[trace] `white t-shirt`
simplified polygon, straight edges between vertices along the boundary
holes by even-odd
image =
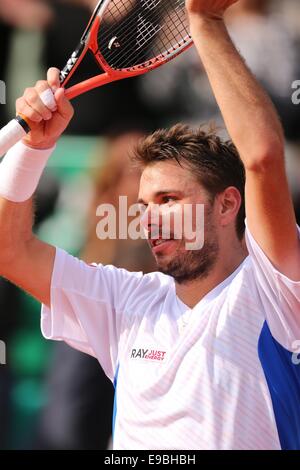
[[[300,448],[300,366],[294,363],[292,353],[295,341],[300,339],[300,282],[293,282],[275,269],[247,230],[246,237],[249,255],[234,273],[209,293],[191,310],[176,297],[174,279],[157,272],[145,275],[130,272],[112,266],[88,265],[57,248],[51,288],[51,309],[42,306],[42,332],[46,338],[65,341],[73,347],[97,358],[109,378],[116,384],[114,419],[114,449],[265,449]]]

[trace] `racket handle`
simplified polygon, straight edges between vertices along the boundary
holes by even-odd
[[[13,119],[5,126],[0,130],[0,158],[12,147],[23,138],[26,134],[30,132],[30,128],[26,121],[22,117],[18,116]]]

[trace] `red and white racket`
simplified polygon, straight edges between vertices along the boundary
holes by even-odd
[[[97,5],[77,48],[72,54],[60,76],[61,86],[65,87],[87,52],[90,50],[104,73],[93,77],[66,89],[66,96],[71,99],[92,89],[114,81],[143,74],[156,68],[171,60],[184,51],[192,44],[185,7],[185,0],[100,0]],[[0,155],[4,154],[30,131],[30,124],[24,116],[17,116],[0,130]]]

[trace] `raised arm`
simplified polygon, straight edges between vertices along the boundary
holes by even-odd
[[[300,247],[292,201],[287,182],[284,159],[284,142],[283,131],[277,114],[271,101],[249,70],[232,42],[224,24],[223,17],[225,10],[238,0],[186,0],[186,5],[190,20],[191,32],[197,49],[209,79],[228,131],[240,154],[246,168],[246,212],[249,229],[258,243],[275,267],[293,280],[300,280]]]
[[[34,179],[38,183],[39,176],[57,140],[65,129],[73,115],[73,108],[64,96],[63,90],[59,89],[59,72],[55,69],[50,69],[48,73],[48,81],[39,81],[34,88],[27,89],[22,97],[17,102],[17,114],[22,113],[31,121],[32,131],[26,137],[21,145],[10,150],[0,165],[0,274],[22,288],[44,304],[48,305],[50,301],[50,286],[55,254],[55,248],[37,239],[32,232],[33,206],[31,194],[34,189]],[[40,94],[50,88],[57,89],[55,93],[56,110],[52,111],[44,105],[40,98]],[[48,101],[51,96],[48,91]],[[49,106],[53,110],[50,102]]]

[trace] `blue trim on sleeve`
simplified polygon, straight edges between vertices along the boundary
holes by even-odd
[[[271,397],[280,443],[283,450],[295,450],[300,449],[300,365],[293,364],[292,357],[293,353],[285,349],[274,339],[266,322],[265,321],[260,335],[258,345],[258,355],[265,374]]]
[[[115,375],[113,384],[115,389],[114,401],[113,408],[112,427],[112,436],[114,439],[115,425],[116,418],[117,412],[117,386],[119,370],[119,363],[117,366],[116,373]]]

